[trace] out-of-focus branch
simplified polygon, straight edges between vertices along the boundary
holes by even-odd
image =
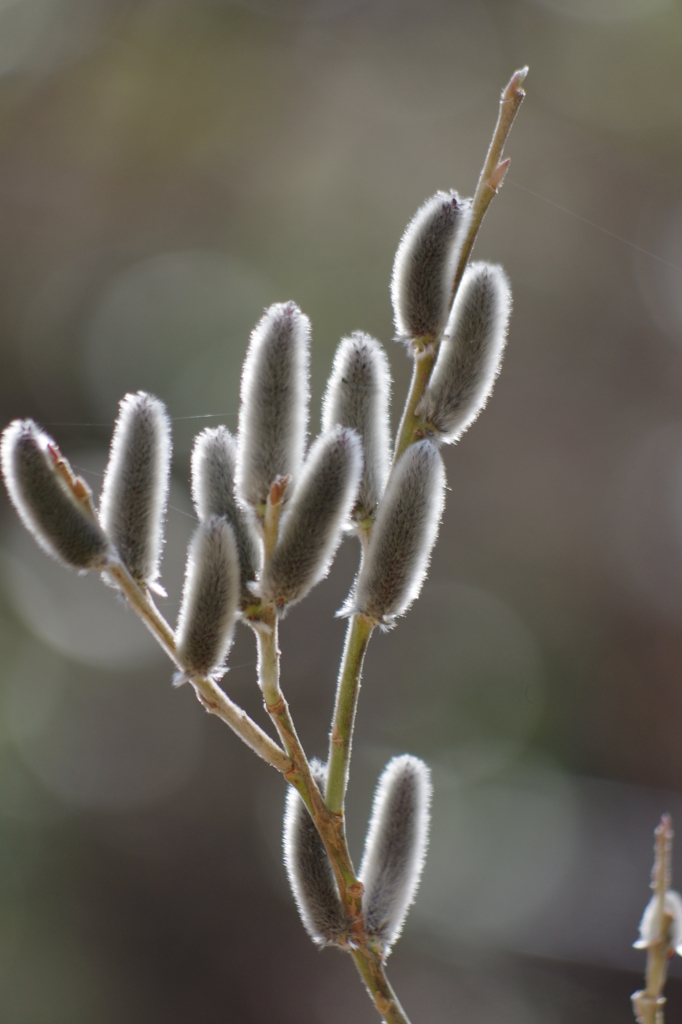
[[[646,988],[632,994],[632,1005],[638,1024],[664,1024],[663,1008],[665,1003],[663,992],[667,974],[668,962],[674,951],[670,939],[670,928],[673,918],[666,910],[666,896],[670,888],[673,831],[671,817],[665,814],[655,832],[655,853],[651,884],[654,895],[652,903],[651,934],[645,937],[636,945],[647,943]]]

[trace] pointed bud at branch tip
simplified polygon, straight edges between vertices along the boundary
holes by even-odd
[[[414,900],[420,879],[428,843],[429,811],[432,792],[429,769],[420,759],[407,755],[392,759],[385,768],[377,786],[359,876],[365,888],[362,904],[368,934],[381,943],[383,955],[387,956],[401,931],[409,908]]]
[[[325,433],[338,425],[355,430],[362,441],[364,460],[363,476],[355,508],[352,513],[353,522],[360,523],[373,515],[385,488],[390,462],[389,410],[391,383],[389,367],[385,352],[378,341],[366,334],[357,331],[350,337],[343,339],[338,347],[323,403],[322,428]]]
[[[281,522],[279,540],[265,567],[260,587],[261,595],[281,608],[302,599],[327,573],[342,537],[342,532],[357,498],[363,463],[361,442],[354,431],[337,427],[316,440],[308,455],[293,499]]]
[[[157,580],[163,540],[163,530],[168,492],[171,451],[171,428],[166,408],[160,400],[143,392],[126,395],[121,401],[102,489],[100,513],[100,523],[127,568],[138,582],[149,584]]]
[[[442,461],[434,444],[429,439],[412,444],[400,458],[391,476],[377,513],[368,547],[353,592],[342,610],[343,614],[361,613],[368,621],[389,628],[397,617],[404,614],[418,595],[427,571],[432,549],[436,539],[444,503],[445,476]]]
[[[521,88],[522,83],[524,82],[529,70],[528,66],[516,71],[512,76],[502,95],[502,100],[508,100],[513,98],[520,93],[522,97],[526,94]]]
[[[303,461],[308,418],[310,322],[293,302],[271,305],[252,332],[242,375],[239,421],[239,445],[236,472],[237,494],[242,502],[252,507],[261,519],[272,483],[280,477],[290,476],[295,483]],[[289,486],[286,496],[288,501],[293,495],[293,486]]]
[[[85,482],[75,475],[54,442],[31,420],[15,420],[4,430],[0,444],[0,461],[8,494],[23,523],[45,552],[67,566],[79,570],[103,567],[110,546],[93,513],[90,490]]]
[[[193,501],[199,520],[204,521],[214,515],[225,517],[233,529],[239,556],[241,588],[241,606],[246,607],[255,600],[249,585],[255,580],[260,567],[260,543],[250,515],[237,503],[235,495],[235,469],[237,457],[237,443],[225,426],[205,430],[196,437],[192,453],[191,472]]]
[[[284,860],[288,878],[303,924],[314,942],[320,946],[342,941],[351,926],[348,916],[339,894],[330,860],[314,823],[302,799],[296,790],[290,786],[287,793],[283,836]],[[323,792],[326,778],[326,768],[314,759],[310,764],[313,776]]]
[[[222,669],[231,644],[240,591],[240,571],[238,550],[233,530],[225,518],[213,516],[198,526],[190,544],[183,593],[176,634],[176,649],[179,658],[189,671],[209,675]]]

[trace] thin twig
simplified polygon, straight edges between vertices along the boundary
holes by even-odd
[[[501,95],[498,118],[484,165],[482,169],[472,203],[471,218],[467,234],[460,254],[451,294],[453,302],[474,245],[479,230],[488,207],[501,186],[510,164],[510,158],[502,160],[503,149],[518,111],[526,93],[521,87],[528,73],[529,68],[525,67],[515,72]]]

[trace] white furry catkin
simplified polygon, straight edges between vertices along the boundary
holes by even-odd
[[[450,443],[456,441],[475,420],[486,404],[501,366],[511,305],[511,294],[508,280],[501,267],[484,263],[474,263],[467,268],[460,285],[439,351],[433,373],[415,413],[422,418],[440,441]]]
[[[160,400],[144,392],[126,395],[121,401],[104,478],[99,515],[101,525],[129,571],[140,582],[152,585],[158,576],[163,539],[163,529],[168,491],[171,451],[171,428],[166,408]]]
[[[176,647],[179,658],[189,670],[208,675],[222,668],[231,644],[240,591],[240,571],[238,551],[233,529],[224,517],[212,516],[199,525],[190,543],[181,605],[176,633]]]
[[[407,755],[392,759],[385,768],[377,787],[359,875],[364,887],[362,906],[368,934],[381,942],[383,955],[387,955],[401,932],[409,907],[414,900],[419,883],[428,843],[429,811],[432,790],[429,769],[420,759]]]
[[[192,496],[195,509],[200,520],[207,520],[211,515],[224,516],[233,528],[239,556],[242,607],[253,603],[254,597],[247,584],[255,580],[260,566],[260,545],[250,521],[243,509],[237,504],[234,493],[234,481],[237,452],[237,441],[224,426],[205,430],[196,437],[192,451],[191,466]]]
[[[460,200],[455,191],[437,193],[425,202],[415,214],[404,233],[395,256],[391,286],[395,325],[400,340],[423,339],[431,341],[439,340],[448,319],[451,293],[459,254],[470,218],[469,201]]]
[[[332,944],[342,939],[350,927],[350,922],[339,894],[330,860],[314,823],[302,799],[296,790],[290,786],[287,792],[283,835],[284,861],[288,878],[303,924],[314,942],[320,945]],[[314,759],[311,763],[311,771],[320,788],[324,791],[326,768]]]
[[[338,427],[316,439],[304,465],[296,493],[282,521],[278,543],[264,569],[260,587],[261,595],[281,608],[302,599],[327,573],[342,537],[343,528],[356,501],[362,473],[363,460],[361,442],[354,430]]]
[[[31,420],[15,420],[4,430],[0,444],[0,458],[2,471],[9,496],[24,524],[45,552],[69,567],[81,570],[102,566],[108,547],[107,539],[98,524],[74,496],[56,468],[59,451],[55,443]]]
[[[361,438],[364,457],[364,468],[359,494],[351,516],[356,523],[372,517],[385,488],[390,462],[389,410],[391,383],[388,361],[381,345],[369,335],[357,331],[350,337],[343,339],[338,347],[323,402],[322,428],[325,433],[337,425],[354,429]]]
[[[291,498],[304,456],[308,416],[310,322],[293,302],[271,306],[252,332],[242,374],[238,454],[236,472],[236,489],[240,500],[253,508],[261,519],[270,489],[277,476],[289,476],[291,480],[284,497],[285,502]]]
[[[354,589],[344,609],[345,613],[359,612],[372,621],[383,626],[390,626],[398,616],[404,614],[418,595],[426,574],[432,549],[436,539],[444,503],[445,474],[441,458],[434,444],[427,440],[412,444],[403,454],[394,469],[377,513],[368,547]]]

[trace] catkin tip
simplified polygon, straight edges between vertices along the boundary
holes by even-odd
[[[238,551],[233,529],[224,517],[213,516],[198,526],[190,543],[181,605],[176,633],[176,651],[187,671],[211,675],[222,669],[231,644],[240,595],[240,572]]]
[[[171,456],[171,425],[165,406],[159,399],[141,391],[135,394],[127,394],[121,401],[104,478],[100,507],[100,523],[128,570],[138,581],[149,585],[157,580],[163,541],[163,530],[168,492]]]
[[[327,432],[337,425],[355,430],[361,439],[364,458],[363,474],[356,502],[350,515],[355,526],[373,517],[378,503],[384,491],[390,463],[390,440],[389,415],[391,380],[387,357],[380,343],[367,334],[357,332],[342,340],[337,350],[323,402],[322,419],[322,431]]]
[[[238,446],[236,440],[225,426],[203,430],[194,440],[191,463],[192,498],[197,514],[202,522],[214,515],[224,516],[233,529],[237,546],[240,568],[241,608],[248,607],[253,601],[253,586],[260,568],[261,558],[260,543],[254,527],[251,513],[242,508],[236,499],[235,490],[235,475]]]
[[[415,411],[423,421],[429,434],[442,443],[454,443],[471,426],[487,403],[501,368],[511,307],[511,293],[508,278],[501,267],[480,262],[470,265],[465,272],[456,297],[431,378]]]
[[[377,513],[371,536],[355,586],[343,610],[343,614],[359,612],[372,622],[389,629],[398,617],[405,613],[418,595],[426,575],[432,550],[436,540],[444,503],[445,475],[442,460],[436,447],[430,440],[424,440],[413,444],[404,452],[394,469]]]
[[[23,523],[44,551],[67,566],[81,571],[102,567],[108,552],[107,540],[91,511],[90,492],[86,484],[73,474],[54,441],[31,420],[15,420],[4,430],[0,443],[0,463],[8,494]]]
[[[292,482],[287,491],[287,501],[291,498],[294,484],[303,461],[308,420],[310,321],[293,302],[271,305],[252,332],[242,374],[239,422],[239,440],[236,471],[236,491],[242,503],[252,508],[261,520],[271,485],[279,477],[289,476]]]
[[[423,761],[409,754],[391,759],[377,784],[359,877],[364,887],[362,905],[368,934],[380,943],[384,956],[388,955],[403,927],[407,912],[416,895],[428,845],[429,812],[432,792],[429,769]]]
[[[278,542],[264,569],[259,591],[266,600],[273,602],[280,610],[302,599],[328,572],[343,535],[343,529],[355,504],[362,473],[363,458],[360,439],[353,430],[338,426],[317,438],[303,468],[295,496],[283,517]]]
[[[456,192],[437,192],[419,208],[406,229],[396,253],[391,284],[391,293],[396,331],[399,338],[409,343],[419,341],[438,342],[446,325],[451,301],[451,293],[458,259],[471,215],[469,200],[461,200]]]

